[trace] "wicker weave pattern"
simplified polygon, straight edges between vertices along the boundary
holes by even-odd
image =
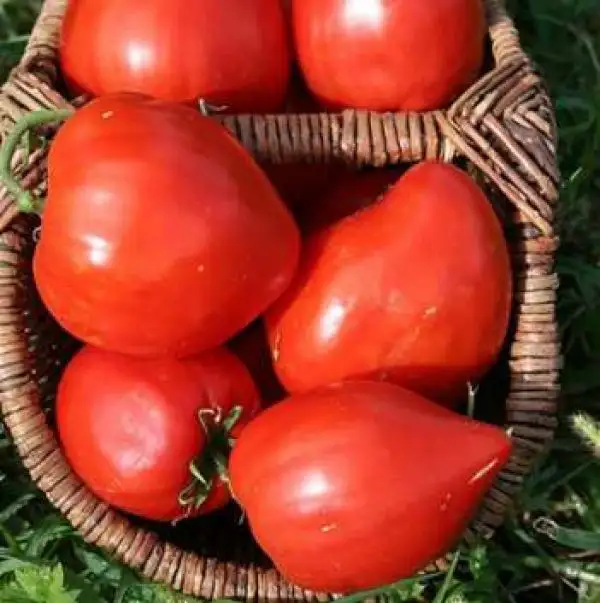
[[[510,389],[505,420],[515,443],[514,453],[465,538],[493,535],[535,458],[553,437],[559,393],[560,348],[555,309],[558,279],[554,271],[554,257],[558,243],[552,228],[559,181],[556,163],[556,128],[551,105],[543,84],[520,47],[518,35],[500,0],[487,0],[488,13],[495,68],[473,86],[447,110],[423,114],[381,114],[352,111],[335,114],[225,117],[222,121],[243,144],[260,159],[280,163],[298,160],[312,162],[345,161],[352,164],[377,166],[435,158],[448,162],[466,158],[477,169],[481,178],[510,202],[512,223],[509,233],[517,284],[514,308],[514,333],[510,350]],[[161,541],[157,535],[137,527],[94,497],[70,471],[41,407],[52,400],[62,361],[73,347],[46,314],[35,295],[31,279],[32,220],[18,216],[17,207],[5,191],[0,191],[0,400],[5,421],[30,475],[51,501],[86,538],[151,579],[165,582],[184,592],[209,599],[227,597],[255,600],[308,601],[316,596],[289,585],[275,570],[202,557]],[[4,134],[21,115],[40,108],[69,107],[69,103],[54,89],[57,79],[56,52],[65,0],[47,0],[21,63],[4,86],[0,98],[0,126]],[[45,191],[46,153],[38,150],[24,166],[18,157],[16,164],[26,187]]]

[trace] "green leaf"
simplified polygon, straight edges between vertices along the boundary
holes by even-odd
[[[125,603],[125,597],[128,592],[137,582],[135,575],[131,572],[123,572],[121,578],[114,600],[114,603]]]
[[[600,533],[564,527],[560,525],[553,520],[548,518],[540,518],[534,524],[534,528],[540,533],[548,537],[559,545],[583,551],[588,551],[592,552],[596,551],[600,553]]]
[[[73,528],[64,520],[58,516],[53,515],[45,518],[41,523],[37,524],[35,529],[32,533],[25,550],[28,557],[43,557],[45,551],[49,544],[75,536]]]
[[[361,603],[370,599],[381,598],[401,602],[416,600],[421,600],[426,584],[430,581],[443,575],[439,573],[421,575],[415,578],[398,582],[398,583],[383,587],[342,597],[336,599],[336,603]]]
[[[26,493],[0,511],[0,524],[5,524],[7,521],[15,516],[33,500],[36,498],[36,494],[32,493]]]
[[[468,554],[469,568],[471,572],[476,579],[480,579],[485,576],[489,570],[489,561],[487,548],[483,545],[479,545],[473,547]]]
[[[78,592],[67,589],[64,584],[64,576],[62,567],[58,565],[53,568],[25,568],[16,570],[14,581],[0,589],[0,600],[12,603],[77,603]]]
[[[432,603],[445,603],[450,590],[454,583],[454,576],[456,572],[461,555],[459,550],[454,554],[453,560],[442,585]]]
[[[30,568],[32,564],[28,561],[16,558],[11,558],[0,561],[0,578],[14,574],[18,570]]]
[[[122,580],[122,576],[126,569],[118,563],[110,561],[102,554],[96,550],[84,547],[78,548],[74,551],[77,558],[84,566],[83,574],[87,578],[97,583],[117,589]]]
[[[131,585],[127,592],[127,596],[123,599],[123,603],[200,603],[197,599],[176,593],[170,589],[159,584],[145,583],[138,583]],[[214,603],[238,603],[224,599]]]
[[[394,601],[403,602],[408,602],[423,601],[426,588],[425,584],[417,579],[409,580],[393,589],[391,597]]]
[[[596,456],[600,457],[600,422],[596,422],[589,414],[581,412],[576,414],[572,418],[572,425],[575,432]]]

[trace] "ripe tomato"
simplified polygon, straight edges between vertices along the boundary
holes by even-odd
[[[51,148],[49,162],[49,189],[40,239],[34,261],[35,280],[45,304],[64,328],[85,342],[108,350],[145,356],[194,354],[224,343],[260,315],[286,288],[297,266],[301,238],[292,217],[265,176],[247,152],[221,126],[188,107],[151,100],[146,97],[125,94],[97,99],[77,112],[59,132]]]
[[[501,226],[485,196],[470,177],[451,165],[424,163],[411,168],[378,204],[310,238],[306,243],[301,266],[290,289],[266,313],[269,336],[277,374],[288,392],[300,392],[340,380],[360,378],[391,380],[441,402],[456,403],[466,392],[467,382],[476,383],[494,363],[504,340],[510,314],[512,282],[509,255]]]
[[[395,169],[386,170],[378,169],[365,172],[350,173],[344,178],[335,183],[322,195],[316,199],[298,206],[297,215],[297,220],[304,231],[309,233],[317,231],[327,227],[372,205],[380,199],[390,186],[398,180],[401,174],[399,170]]]
[[[228,347],[247,367],[257,386],[265,403],[275,403],[285,397],[285,393],[275,373],[263,322],[259,319],[238,335],[229,343]]]
[[[453,547],[510,453],[510,443],[502,431],[455,414],[397,386],[381,383],[356,382],[338,385],[290,399],[265,411],[244,430],[232,453],[229,466],[232,492],[245,511],[255,537],[283,574],[296,585],[316,591],[344,593],[382,586],[412,575]]]
[[[58,390],[56,411],[59,436],[70,465],[89,488],[101,499],[122,510],[151,520],[168,521],[209,512],[225,505],[229,500],[229,490],[223,482],[215,464],[223,461],[218,455],[227,455],[229,446],[224,427],[224,420],[238,406],[242,413],[230,434],[236,438],[243,427],[260,409],[259,397],[249,374],[241,362],[225,349],[218,349],[187,360],[161,359],[138,359],[86,347],[74,358],[65,371]],[[181,505],[179,498],[191,482],[190,463],[194,459],[211,483],[201,507]],[[209,433],[203,429],[198,415],[203,410]]]
[[[233,112],[265,112],[278,110],[284,102],[290,74],[291,56],[288,28],[280,0],[95,0],[77,0],[69,3],[63,24],[60,52],[60,62],[65,79],[76,93],[84,92],[97,96],[119,92],[139,92],[169,101],[186,102],[202,98],[215,105],[225,105]]]
[[[414,0],[294,0],[293,15],[297,51],[300,63],[310,88],[323,104],[332,108],[351,107],[375,110],[406,110],[419,111],[443,108],[473,82],[482,67],[484,54],[485,14],[482,0],[440,0],[419,2]]]

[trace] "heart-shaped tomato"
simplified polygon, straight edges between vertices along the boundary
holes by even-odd
[[[510,453],[510,442],[501,430],[460,416],[402,388],[388,384],[363,382],[343,384],[289,399],[264,412],[243,430],[230,459],[230,479],[234,495],[244,508],[256,539],[290,581],[311,590],[343,593],[382,586],[410,576],[447,551],[454,545]]]
[[[501,225],[485,195],[469,176],[455,167],[438,163],[424,163],[410,169],[379,203],[307,240],[301,266],[290,289],[266,315],[275,368],[287,391],[300,392],[340,380],[362,378],[389,380],[417,391],[439,401],[454,403],[466,392],[467,382],[476,383],[494,363],[503,343],[510,314],[512,282],[509,256]]]
[[[300,238],[297,226],[268,179],[249,154],[221,125],[188,107],[133,94],[123,94],[99,98],[82,108],[61,128],[52,144],[49,157],[48,196],[43,215],[41,236],[34,258],[35,281],[45,305],[67,331],[87,343],[103,349],[146,357],[195,355],[225,342],[257,318],[285,290],[293,276],[299,256]]]

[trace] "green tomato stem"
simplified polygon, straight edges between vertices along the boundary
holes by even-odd
[[[229,482],[227,467],[228,460],[232,445],[230,433],[240,419],[243,412],[242,406],[235,406],[227,416],[223,417],[220,410],[203,409],[198,412],[198,418],[201,426],[206,436],[206,445],[198,457],[190,462],[189,469],[191,477],[190,482],[180,494],[178,501],[181,507],[185,509],[187,515],[204,504],[208,498],[218,477],[225,483]]]
[[[12,173],[12,161],[15,153],[25,135],[35,128],[45,125],[63,122],[73,114],[73,109],[63,110],[43,110],[30,113],[21,118],[6,138],[0,150],[0,180],[4,185],[9,193],[14,197],[20,210],[25,213],[40,213],[43,207],[43,201],[35,197],[31,192],[24,189]]]

